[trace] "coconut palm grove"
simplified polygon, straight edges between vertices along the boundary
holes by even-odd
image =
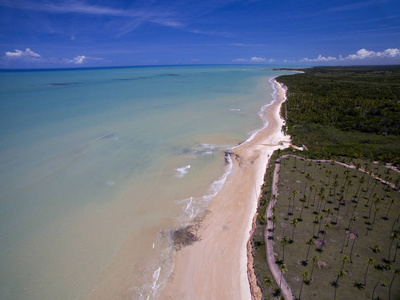
[[[400,175],[398,167],[400,160],[400,67],[381,66],[377,67],[325,67],[306,69],[304,74],[277,77],[278,81],[286,85],[288,98],[282,107],[281,114],[286,121],[285,131],[291,136],[294,147],[276,151],[269,161],[258,209],[257,226],[252,238],[252,250],[255,258],[254,267],[264,299],[282,298],[282,281],[287,281],[294,299],[400,299],[400,260],[398,251],[400,239]],[[278,266],[279,274],[275,279],[266,260],[266,247],[269,242],[273,245],[274,263]],[[267,208],[272,210],[272,217],[266,217]]]

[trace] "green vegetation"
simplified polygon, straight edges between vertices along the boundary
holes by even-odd
[[[272,196],[271,191],[272,181],[272,177],[275,165],[273,162],[278,158],[279,153],[275,152],[272,156],[264,178],[265,181],[262,187],[262,191],[257,211],[257,225],[252,236],[252,248],[254,261],[253,262],[254,271],[257,277],[257,282],[261,289],[264,299],[270,299],[274,293],[278,295],[279,285],[274,280],[266,259],[266,249],[264,237],[264,233],[266,229],[266,219],[265,214],[267,207]]]
[[[392,285],[391,291],[392,300],[400,297],[400,278],[394,279],[395,271],[400,268],[400,258],[397,257],[400,237],[400,193],[394,189],[372,177],[370,172],[377,173],[381,172],[382,165],[365,163],[358,168],[350,168],[331,162],[308,161],[301,158],[288,157],[281,160],[279,173],[277,201],[275,207],[276,225],[274,232],[274,250],[278,264],[285,263],[287,270],[284,276],[291,288],[294,296],[305,299],[353,299],[357,297],[363,299],[371,299],[376,283],[375,296],[388,300],[391,280],[398,283]],[[296,218],[298,220],[294,236],[288,244],[284,242],[286,237],[292,234],[294,227],[290,226]],[[309,280],[302,279],[306,274],[313,274]],[[400,174],[396,174],[394,181],[400,178]],[[363,171],[369,169],[370,175]],[[315,261],[309,259],[316,256]]]
[[[265,300],[281,296],[280,275],[284,275],[296,299],[395,299],[400,298],[400,258],[397,258],[400,238],[400,175],[397,171],[390,169],[384,163],[400,164],[400,66],[381,67],[329,67],[305,69],[305,73],[278,77],[278,81],[288,87],[288,99],[282,107],[282,116],[286,119],[287,131],[295,145],[305,145],[307,150],[300,153],[303,158],[284,158],[280,166],[277,202],[273,210],[274,215],[270,220],[274,225],[274,232],[266,232],[266,208],[272,196],[272,179],[276,160],[284,154],[294,154],[293,149],[277,150],[271,158],[262,188],[255,231],[252,237],[254,268]],[[278,278],[275,282],[266,260],[265,251],[265,241],[273,241],[277,264],[281,265]],[[318,162],[305,160],[305,158],[331,159],[352,166],[352,168],[332,162]],[[382,183],[377,177],[390,184]]]
[[[308,149],[304,155],[315,158],[321,158],[335,156],[344,156],[357,158],[362,157],[400,165],[400,66],[379,67],[318,67],[304,70],[304,74],[287,75],[278,77],[277,80],[289,88],[287,94],[288,99],[282,107],[282,112],[287,122],[289,134],[294,144],[299,145],[305,144]]]

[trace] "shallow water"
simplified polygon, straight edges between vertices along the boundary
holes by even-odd
[[[246,140],[263,122],[257,115],[261,107],[272,100],[269,78],[283,73],[259,67],[217,66],[182,67],[145,67],[129,68],[0,72],[0,258],[0,299],[85,299],[105,283],[120,286],[120,295],[133,299],[149,299],[154,297],[173,266],[173,252],[168,235],[168,230],[184,225],[201,210],[218,190],[230,166],[224,159],[224,151]],[[116,278],[111,284],[109,278]]]

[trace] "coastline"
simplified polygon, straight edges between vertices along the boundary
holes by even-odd
[[[211,201],[207,209],[207,213],[200,224],[197,234],[199,240],[192,245],[181,249],[177,252],[174,269],[161,293],[160,299],[252,299],[248,275],[248,253],[247,246],[254,216],[256,212],[260,190],[269,158],[274,150],[285,147],[282,142],[290,142],[289,137],[284,135],[282,128],[284,122],[280,116],[280,110],[282,103],[286,100],[285,91],[281,85],[273,79],[271,82],[275,90],[274,101],[270,104],[263,107],[261,113],[263,119],[268,121],[265,126],[254,134],[249,140],[233,149],[229,153],[232,163],[232,170],[227,177],[225,183],[219,192]]]

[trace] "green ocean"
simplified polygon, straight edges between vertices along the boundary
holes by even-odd
[[[204,209],[223,184],[231,166],[225,159],[224,152],[247,140],[259,129],[268,123],[259,116],[260,109],[274,100],[274,93],[270,78],[286,73],[259,66],[170,66],[156,67],[109,68],[68,70],[0,71],[0,299],[87,299],[103,282],[115,277],[122,294],[132,299],[155,299],[172,270],[175,252],[169,234],[172,230],[186,224]]]

